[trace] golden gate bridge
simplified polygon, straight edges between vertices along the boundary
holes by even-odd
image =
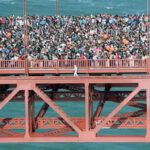
[[[24,102],[25,116],[20,118],[14,117],[6,118],[0,118],[0,142],[47,142],[150,142],[150,72],[150,58],[142,60],[138,59],[132,60],[128,59],[106,60],[40,60],[36,62],[27,60],[19,61],[0,61],[0,110],[3,111],[3,108],[9,103]],[[146,133],[142,135],[105,135],[98,133],[103,129],[109,130],[112,129],[145,129]],[[72,117],[71,113],[66,112],[56,103],[59,101],[66,102],[66,107],[70,107],[69,103],[75,102],[76,111],[78,111],[78,101],[82,101],[84,104],[83,110],[85,115],[80,117]],[[27,0],[23,0],[23,4],[24,28],[23,32],[24,36],[24,44],[26,55],[27,53],[28,40],[27,23]],[[106,115],[103,115],[103,110],[106,104],[111,102],[118,105]],[[59,117],[54,117],[52,116],[44,117],[49,107],[57,113]],[[43,106],[39,109],[37,115],[35,112],[35,104],[39,102],[43,102]],[[74,72],[74,65],[78,66],[78,74],[82,74],[85,75],[76,77],[72,76]],[[130,107],[134,109],[129,112],[122,112],[119,114],[117,113],[126,107]],[[124,75],[124,73],[133,73],[130,76]],[[18,132],[21,128],[25,132]],[[96,101],[96,109],[93,109]],[[72,74],[70,76],[66,76],[66,74]],[[24,108],[15,108],[19,110]],[[51,73],[51,77],[47,75]],[[122,90],[123,87],[127,90]],[[41,132],[36,131],[41,129]],[[145,73],[143,75],[139,73]],[[139,75],[133,74],[138,73]]]

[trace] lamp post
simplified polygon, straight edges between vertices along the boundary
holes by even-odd
[[[148,54],[150,57],[150,29],[149,31],[150,26],[149,25],[150,19],[149,6],[150,8],[149,4],[149,0],[147,0],[147,13],[148,21],[147,19],[148,23],[148,27],[147,34],[148,41],[147,39],[148,43]]]
[[[25,75],[28,76],[29,74],[28,62],[27,53],[28,39],[28,35],[27,20],[27,0],[23,0],[23,15],[24,21],[23,32],[24,38],[23,36],[24,49],[25,63]]]
[[[56,6],[55,10],[55,14],[56,16],[59,15],[59,6],[58,2],[59,4],[58,0],[54,1],[56,2],[55,6]]]
[[[27,51],[28,39],[27,26],[27,0],[23,0],[23,15],[24,21],[23,32],[24,38],[23,36],[24,40],[23,38],[24,48],[24,53],[26,57],[27,55]]]

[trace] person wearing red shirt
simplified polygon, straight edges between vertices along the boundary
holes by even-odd
[[[20,57],[18,57],[18,61],[22,61],[22,58]]]

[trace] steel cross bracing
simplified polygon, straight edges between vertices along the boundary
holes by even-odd
[[[43,77],[31,77],[0,77],[0,111],[4,113],[0,113],[0,142],[150,142],[150,88],[149,86],[150,82],[150,76],[121,76],[81,77]],[[118,128],[118,132],[125,129],[140,130],[146,130],[146,134],[140,135],[126,135],[126,131],[121,134],[123,135],[113,135],[110,131]],[[25,117],[21,115],[18,117],[12,115],[12,117],[7,117],[7,112],[5,112],[5,108],[10,109],[8,104],[14,104],[15,104],[17,112],[24,109],[25,113]],[[106,130],[111,133],[106,136],[102,131]],[[37,103],[43,103],[42,107],[36,107]],[[57,118],[51,111],[52,110],[58,114]],[[61,101],[64,106],[60,105],[57,101]],[[113,108],[108,108],[110,103]],[[16,105],[21,104],[22,108]],[[76,115],[71,114],[75,111]],[[80,105],[79,100],[83,102]],[[69,104],[73,102],[73,106]],[[66,107],[69,111],[65,111]],[[83,113],[79,114],[83,109]],[[83,106],[79,106],[83,104]],[[15,113],[15,109],[13,113]]]
[[[46,94],[50,96],[53,95],[53,100],[56,101],[84,101],[85,95],[85,93],[83,92],[69,91],[63,92],[65,91],[61,91],[57,92],[45,92]],[[116,91],[114,92],[108,92],[107,95],[108,100],[104,100],[107,101],[111,101],[118,102],[118,103],[122,101],[125,97],[127,94],[128,96],[131,91]],[[131,100],[137,101],[141,101],[146,99],[146,92],[142,91],[137,94],[137,97],[136,97]],[[94,101],[99,101],[103,93],[103,91],[95,91],[97,92],[93,92],[92,97]],[[21,92],[17,93],[16,96],[13,97],[12,101],[24,101],[24,95],[22,90]],[[2,91],[0,97],[0,101],[2,101],[6,96],[10,94],[10,92]],[[42,101],[42,100],[38,95],[34,94],[33,94],[35,101]],[[130,103],[131,105],[131,102]],[[133,102],[132,103],[133,105]],[[135,105],[135,102],[134,103]]]

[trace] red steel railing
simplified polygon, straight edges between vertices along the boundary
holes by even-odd
[[[15,61],[7,60],[4,60],[0,61],[0,69],[24,69],[25,67],[25,61]]]
[[[5,61],[0,61],[0,69],[5,70],[12,70],[16,69],[29,70],[38,70],[36,69],[42,70],[46,70],[44,69],[51,70],[66,70],[73,69],[74,67],[74,65],[76,65],[78,69],[84,70],[97,69],[97,70],[104,69],[119,69],[117,70],[124,69],[134,69],[138,68],[143,69],[147,69],[147,72],[150,71],[150,59],[110,59],[91,60],[85,59],[78,59],[72,60],[74,59],[70,59],[66,60],[44,60],[30,61],[26,60],[18,61],[11,61],[3,60]]]
[[[75,60],[69,59],[67,60],[39,60],[35,62],[31,61],[29,63],[29,68],[32,69],[53,69],[60,68],[58,69],[70,68],[74,68],[74,64],[75,65],[79,68],[77,69],[90,68],[100,68],[98,69],[105,68],[118,68],[116,67],[123,68],[146,68],[147,66],[147,59],[144,60],[140,59],[130,60],[132,59],[122,59],[114,60],[116,59],[109,60],[111,59],[92,60],[81,60],[83,59]]]

